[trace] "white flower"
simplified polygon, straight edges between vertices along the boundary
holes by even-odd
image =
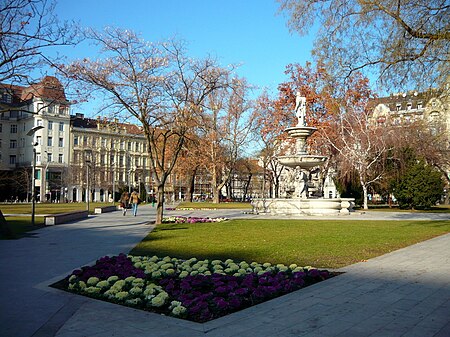
[[[69,282],[72,283],[74,283],[77,279],[78,278],[74,275],[73,275],[69,278]]]
[[[119,300],[123,300],[127,298],[129,294],[127,293],[129,292],[123,291],[119,292],[115,295],[115,298]]]
[[[169,309],[173,309],[173,308],[181,305],[182,303],[179,301],[172,301],[169,307]]]
[[[98,282],[96,286],[97,287],[101,289],[106,288],[110,286],[108,281],[104,280],[99,282]]]
[[[185,307],[180,305],[181,306],[174,307],[172,310],[172,314],[175,316],[179,316],[185,313],[186,312],[186,308]]]
[[[87,281],[87,285],[92,286],[94,286],[99,282],[99,278],[95,277],[90,277]]]
[[[129,291],[130,294],[135,296],[140,295],[143,291],[143,289],[139,287],[135,286],[136,287],[131,288]]]
[[[100,293],[100,288],[93,286],[91,286],[84,289],[85,294],[86,293],[91,294],[96,294]]]
[[[151,305],[155,307],[160,307],[164,305],[165,303],[166,298],[163,296],[159,296],[163,293],[161,293],[151,299]]]
[[[112,276],[108,278],[107,281],[112,284],[113,283],[117,281],[118,279],[119,281],[119,277],[117,276]]]
[[[187,271],[182,271],[179,275],[180,278],[184,278],[189,275],[189,272]]]
[[[145,283],[145,281],[141,278],[136,278],[132,281],[132,285],[134,286],[138,286],[143,287]]]
[[[135,277],[134,276],[130,276],[126,278],[125,277],[125,282],[130,283],[134,281],[135,279]]]

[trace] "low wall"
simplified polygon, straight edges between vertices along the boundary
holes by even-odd
[[[118,210],[117,206],[113,205],[109,206],[97,207],[94,209],[94,213],[97,214],[105,213],[114,211]]]
[[[326,198],[310,199],[285,199],[280,198],[276,199],[254,199],[252,202],[253,209],[255,213],[269,213],[273,215],[327,215],[350,214],[354,205],[354,199],[346,198],[324,199]]]
[[[63,213],[48,215],[44,217],[44,224],[47,225],[54,225],[66,223],[71,221],[84,219],[88,218],[88,214],[89,214],[87,210],[83,210],[85,211],[75,211],[71,212]]]

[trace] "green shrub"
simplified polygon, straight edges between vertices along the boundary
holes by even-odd
[[[404,176],[393,182],[392,187],[393,192],[399,204],[399,207],[405,209],[429,209],[439,201],[443,192],[444,184],[441,173],[420,161],[418,161],[406,170]]]

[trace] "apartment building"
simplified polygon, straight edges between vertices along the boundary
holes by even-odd
[[[28,86],[18,86],[0,83],[0,180],[2,201],[6,200],[31,201],[31,168],[35,157],[35,172],[36,200],[41,202],[96,201],[105,201],[112,200],[113,194],[121,189],[128,188],[144,189],[148,192],[152,188],[148,165],[147,145],[141,128],[135,125],[102,119],[90,119],[81,114],[70,115],[70,102],[67,100],[63,86],[57,78],[48,75],[39,82]]]
[[[431,89],[425,92],[412,91],[404,93],[391,94],[390,96],[377,98],[371,102],[373,108],[372,123],[382,124],[386,123],[390,125],[402,125],[411,123],[417,120],[424,120],[430,123],[431,128],[437,127],[437,131],[449,133],[450,139],[450,98],[446,90]]]
[[[149,169],[147,143],[142,128],[128,123],[120,123],[116,120],[112,121],[100,118],[95,119],[85,118],[83,114],[77,114],[71,117],[70,142],[72,149],[70,157],[70,174],[66,184],[69,188],[69,201],[86,201],[86,188],[91,192],[88,196],[90,201],[112,201],[115,194],[115,200],[118,199],[119,190],[126,188],[140,190],[145,189],[148,194],[152,188],[152,181]]]
[[[37,200],[43,201],[58,200],[63,199],[65,192],[62,182],[64,174],[69,165],[69,154],[70,148],[67,142],[69,138],[70,112],[70,103],[66,98],[62,85],[55,77],[46,76],[39,82],[26,87],[4,84],[0,84],[0,169],[3,173],[2,185],[4,189],[3,198],[6,192],[10,193],[9,198],[20,200],[30,200],[31,194],[31,168],[34,157],[35,161],[36,192]],[[43,127],[33,133],[36,126]]]

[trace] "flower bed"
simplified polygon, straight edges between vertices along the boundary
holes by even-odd
[[[162,219],[162,223],[203,223],[218,222],[222,222],[228,220],[228,218],[215,218],[205,217],[207,218],[199,217],[194,217],[174,216],[170,216],[172,217],[167,217]]]
[[[199,322],[205,322],[288,293],[329,278],[334,275],[325,270],[320,270],[310,267],[299,267],[295,264],[287,266],[281,264],[236,262],[230,259],[225,261],[217,260],[198,260],[194,258],[187,260],[167,257],[161,258],[156,256],[150,257],[132,256],[121,255],[114,257],[104,257],[98,260],[94,266],[87,266],[77,270],[56,285],[62,289],[88,296],[159,313]]]

